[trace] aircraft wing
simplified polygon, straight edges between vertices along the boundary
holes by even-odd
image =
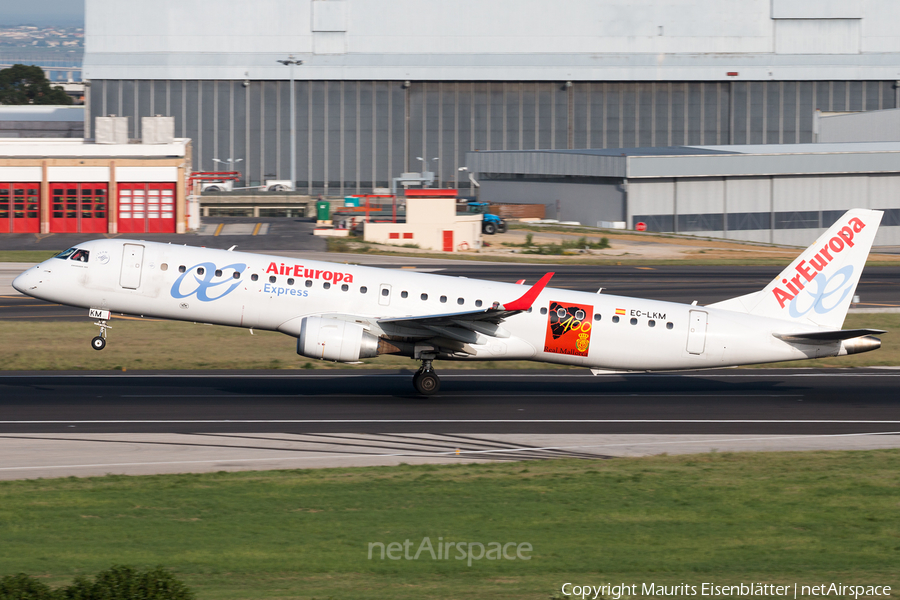
[[[481,334],[497,337],[509,337],[508,333],[498,326],[504,320],[514,315],[528,310],[555,273],[550,272],[545,275],[524,294],[520,298],[501,305],[496,305],[490,308],[463,312],[378,319],[377,323],[386,333],[400,336],[424,338],[438,336],[466,343],[482,343]]]

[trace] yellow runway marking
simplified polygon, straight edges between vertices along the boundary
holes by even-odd
[[[224,227],[224,223],[220,223],[217,228],[214,234],[214,236],[219,236]]]
[[[261,227],[262,223],[257,223],[252,234],[254,236],[256,236],[258,233]]]
[[[46,307],[58,307],[64,305],[58,304],[29,304],[27,305],[5,305],[0,308],[17,307],[43,308]]]
[[[637,266],[639,267],[635,267],[636,269],[643,270],[655,270],[654,268],[648,267],[643,267]]]
[[[73,318],[69,315],[53,315],[42,317],[37,317],[33,315],[26,315],[24,316],[0,316],[0,321],[4,320],[17,319],[41,319],[64,318]]]

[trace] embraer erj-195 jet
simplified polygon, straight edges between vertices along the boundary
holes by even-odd
[[[20,274],[12,285],[21,292],[39,299],[85,308],[102,329],[91,345],[99,351],[106,345],[106,327],[112,312],[282,332],[296,338],[300,356],[349,363],[386,353],[406,356],[423,362],[412,382],[421,394],[437,393],[441,382],[431,366],[434,360],[529,360],[584,366],[598,373],[605,370],[626,371],[688,370],[853,354],[880,348],[879,330],[841,328],[882,216],[880,211],[852,209],[840,218],[832,227],[761,291],[705,306],[547,288],[553,273],[548,273],[531,287],[488,281],[133,240],[103,239],[82,243]]]

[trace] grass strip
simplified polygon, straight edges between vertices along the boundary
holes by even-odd
[[[434,598],[547,599],[565,582],[601,584],[610,582],[676,584],[763,582],[784,584],[861,583],[898,586],[900,551],[900,450],[792,453],[722,453],[589,461],[575,459],[497,464],[390,467],[17,481],[0,484],[0,575],[26,571],[56,586],[121,562],[144,568],[162,564],[205,598],[359,598],[383,600]],[[416,560],[382,560],[376,545],[371,561],[368,557],[369,543],[412,543],[411,557],[427,536],[432,543],[531,543],[530,560],[483,560],[433,559],[426,551]]]
[[[107,347],[99,352],[90,348],[89,341],[99,331],[86,316],[84,322],[23,321],[3,320],[4,339],[16,342],[0,345],[0,370],[124,370],[243,369],[289,369],[418,368],[418,363],[408,358],[388,355],[363,360],[361,365],[349,365],[309,359],[297,355],[295,339],[277,332],[256,331],[254,335],[243,329],[178,322],[113,318]],[[844,328],[872,328],[889,330],[881,337],[883,344],[880,350],[846,357],[779,363],[774,366],[799,367],[855,367],[900,365],[900,314],[854,314],[847,317]],[[438,361],[438,369],[546,369],[550,368],[571,369],[577,368],[529,361]]]
[[[27,263],[32,262],[36,264],[44,261],[58,254],[61,250],[4,250],[0,251],[0,262],[18,262]]]

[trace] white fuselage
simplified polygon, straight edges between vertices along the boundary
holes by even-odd
[[[117,239],[89,241],[77,247],[91,251],[88,263],[54,257],[21,274],[15,286],[31,296],[68,305],[161,318],[285,332],[297,338],[302,317],[359,316],[359,322],[376,323],[378,319],[460,313],[507,303],[523,295],[528,286],[473,279],[150,242]],[[549,288],[542,290],[530,311],[511,316],[501,324],[504,336],[484,335],[468,346],[469,354],[452,358],[475,360],[531,360],[614,370],[663,370],[707,368],[835,355],[841,351],[841,343],[813,346],[790,344],[773,337],[773,333],[798,330],[796,323],[709,307]],[[554,304],[565,306],[579,316],[551,329],[549,312]]]

